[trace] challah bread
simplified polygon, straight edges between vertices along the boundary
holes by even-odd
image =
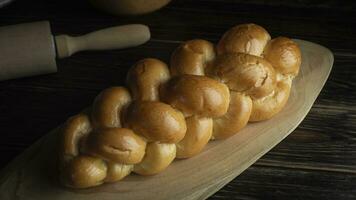
[[[184,137],[186,130],[186,125],[184,117],[182,113],[174,109],[169,105],[161,102],[155,101],[134,101],[129,107],[126,114],[125,126],[144,136],[146,140],[150,142],[157,141],[165,143],[175,143],[179,141]]]
[[[231,136],[235,134],[239,131],[244,127],[245,127],[249,120],[251,114],[252,108],[252,101],[250,97],[235,91],[230,91],[230,102],[228,110],[226,114],[213,120],[213,135],[212,139],[223,139]]]
[[[248,54],[240,53],[231,53],[219,55],[216,60],[212,74],[219,80],[224,83],[228,86],[230,90],[243,93],[250,96],[252,98],[258,98],[263,97],[269,94],[274,90],[276,83],[276,77],[275,70],[269,62],[262,58]]]
[[[215,52],[213,44],[205,40],[197,39],[185,42],[178,47],[173,53],[171,57],[170,70],[172,76],[181,75],[183,74],[200,75],[204,76],[207,69],[212,65],[215,58]]]
[[[173,52],[169,68],[164,62],[153,58],[147,58],[139,61],[132,66],[128,73],[126,81],[128,88],[122,87],[113,87],[103,90],[95,99],[91,109],[69,118],[60,130],[59,155],[59,178],[63,185],[74,188],[84,188],[96,186],[106,182],[115,182],[121,180],[132,172],[142,175],[154,175],[166,169],[175,158],[189,158],[200,153],[211,139],[222,139],[230,137],[242,129],[250,121],[259,121],[269,119],[278,113],[286,104],[290,93],[293,78],[298,74],[301,61],[301,55],[298,45],[286,37],[279,37],[271,40],[269,33],[263,27],[253,24],[242,24],[227,31],[216,46],[216,52],[213,44],[207,41],[199,39],[191,40],[183,43]]]
[[[186,117],[187,127],[186,135],[182,141],[177,144],[177,158],[189,158],[199,153],[203,149],[210,139],[212,135],[212,125],[213,127],[212,118],[215,117],[220,117],[226,113],[230,102],[230,94],[227,86],[213,79],[203,76],[184,74],[182,75],[178,75],[174,77],[162,88],[161,95],[161,99],[169,104],[173,107],[183,112],[184,116]]]
[[[301,53],[299,48],[297,44],[288,38],[284,37],[278,37],[274,39],[273,39],[269,42],[264,50],[263,55],[264,58],[269,61],[277,72],[283,75],[289,75],[294,76],[298,75],[299,70],[301,63]]]
[[[162,62],[156,59],[144,59],[135,64],[129,74],[127,79],[131,84],[131,89],[134,101],[131,100],[130,92],[125,87],[114,87],[104,90],[95,98],[91,112],[91,121],[86,114],[80,114],[69,119],[61,132],[63,140],[60,149],[61,166],[60,175],[62,183],[68,187],[83,188],[94,186],[107,182],[115,182],[125,177],[133,171],[139,174],[150,175],[157,173],[165,169],[176,157],[176,147],[174,143],[179,141],[184,137],[186,130],[185,120],[183,114],[165,103],[152,100],[158,100],[159,86],[169,78],[169,71],[167,66]],[[82,153],[87,157],[81,157]]]
[[[130,104],[131,100],[131,96],[129,92],[126,88],[122,87],[112,87],[102,91],[95,99],[93,104],[91,117],[94,127],[98,128],[115,127],[122,127],[121,116],[122,110]]]
[[[169,104],[173,107],[183,112],[184,116],[188,117],[193,115],[197,115],[201,117],[218,117],[226,113],[228,108],[230,96],[229,91],[226,85],[205,76],[189,75],[185,74],[180,76],[173,77],[166,85],[162,90],[161,95],[161,99]]]
[[[80,155],[71,159],[68,163],[64,168],[61,174],[61,180],[64,185],[68,187],[77,188],[84,188],[91,187],[102,184],[107,174],[107,166],[103,160],[99,158],[84,155]]]
[[[271,63],[274,68],[276,72],[277,84],[274,91],[270,94],[263,98],[254,100],[253,103],[253,111],[250,118],[250,121],[259,121],[269,119],[279,112],[280,112],[287,102],[290,92],[293,78],[298,75],[301,62],[301,53],[299,48],[297,44],[288,38],[284,37],[278,37],[271,40],[267,45],[264,51],[262,56]]]
[[[213,127],[213,122],[212,118],[202,118],[195,115],[186,118],[187,130],[187,131],[184,138],[180,142],[176,144],[177,150],[177,158],[188,158],[193,156],[201,152],[205,146],[209,141],[212,135]]]
[[[241,58],[245,57],[255,59],[257,65],[272,66],[275,75],[267,76],[266,78],[271,78],[271,83],[275,81],[275,84],[269,84],[271,87],[267,90],[263,90],[264,92],[257,95],[252,95],[252,109],[249,121],[260,121],[269,119],[279,112],[285,105],[288,99],[292,80],[298,73],[301,62],[301,55],[300,50],[297,44],[288,38],[284,37],[280,37],[270,40],[270,36],[266,30],[259,26],[254,24],[243,24],[232,28],[226,32],[218,44],[217,48],[219,56],[216,60],[225,63],[225,59],[220,57],[229,54],[234,54]],[[240,59],[236,59],[231,63],[229,72],[237,70],[245,63],[245,64],[249,62],[248,60],[240,62]],[[213,71],[222,71],[215,68],[224,68],[226,65],[216,64],[214,67]],[[230,89],[234,89],[233,85],[228,84]],[[262,84],[269,79],[262,79]]]
[[[272,118],[272,117],[280,111],[281,111],[287,102],[289,95],[291,87],[292,81],[290,80],[283,80],[278,82],[276,87],[274,91],[265,97],[258,99],[252,100],[253,107],[249,121],[260,121]]]
[[[95,130],[91,133],[87,140],[87,153],[101,158],[107,161],[110,161],[116,163],[135,164],[140,162],[145,154],[146,142],[139,136],[135,134],[132,130],[124,128],[104,128]]]
[[[129,71],[127,77],[127,84],[135,100],[150,101],[159,101],[159,86],[167,82],[170,78],[170,73],[168,68],[166,64],[159,60],[151,58],[147,58],[140,61],[135,64]]]
[[[244,53],[257,56],[261,55],[267,43],[271,38],[268,32],[262,27],[258,25],[254,24],[243,24],[234,27],[227,31],[223,36],[217,45],[217,52],[219,55],[229,53]]]
[[[184,43],[177,48],[172,55],[170,67],[172,75],[183,75],[185,74],[207,76],[220,80],[218,77],[213,75],[217,61],[210,59],[215,57],[215,53],[210,42],[202,40],[191,40]],[[242,95],[238,95],[234,95],[234,98],[230,98],[225,115],[218,117],[215,116],[213,120],[213,130],[211,139],[222,139],[230,136],[236,133],[246,125],[250,116],[252,103],[249,96],[242,98],[235,98]],[[189,132],[191,136],[191,138],[197,137],[202,134],[194,133],[198,135],[193,136],[188,127],[187,135]],[[187,89],[191,84],[186,83]],[[237,77],[232,76],[233,81]],[[196,51],[192,51],[193,47]],[[169,96],[168,94],[163,96]],[[193,99],[199,99],[198,97]]]
[[[133,171],[133,165],[122,164],[118,163],[111,162],[107,162],[107,172],[104,182],[114,182],[118,181],[122,179],[128,175]]]
[[[129,71],[127,78],[127,82],[130,87],[130,91],[134,94],[134,100],[128,108],[125,117],[125,127],[131,128],[145,138],[148,142],[143,160],[138,164],[135,165],[133,171],[138,174],[145,175],[153,175],[162,171],[176,158],[176,148],[175,143],[181,141],[185,135],[187,129],[185,120],[183,114],[169,105],[159,101],[159,95],[160,88],[170,79],[170,73],[167,65],[158,59],[148,58],[137,62]]]
[[[95,137],[89,117],[86,113],[81,113],[68,119],[66,123],[61,127],[60,136],[61,139],[59,145],[59,168],[60,180],[62,184],[68,187],[79,188],[86,188],[101,184],[105,182],[112,182],[120,180],[131,172],[133,168],[133,165],[129,165],[111,162],[112,161],[106,161],[95,154],[91,156],[88,150],[94,152],[95,150],[88,143],[91,137]],[[121,141],[113,140],[109,142],[119,142]],[[100,145],[100,140],[95,142]],[[134,148],[136,152],[140,148]],[[102,145],[110,145],[109,143]]]
[[[146,149],[146,153],[145,157],[142,161],[142,162],[136,165],[135,164],[134,171],[135,173],[143,175],[153,175],[158,173],[162,171],[167,167],[169,166],[171,162],[175,159],[176,155],[176,145],[173,143],[169,144],[169,143],[153,142],[149,143]]]
[[[59,161],[61,165],[63,165],[75,157],[79,155],[80,151],[80,144],[89,134],[92,130],[92,128],[91,123],[89,117],[85,114],[81,113],[74,116],[70,117],[67,121],[61,128],[61,135],[59,143]]]
[[[237,115],[231,112],[237,111],[234,109],[230,109],[230,105],[226,113],[231,113],[228,115],[219,117],[214,119],[210,118],[200,118],[196,116],[186,117],[187,125],[187,132],[185,137],[181,142],[177,144],[177,158],[189,158],[199,153],[211,139],[218,138],[222,138],[223,135],[229,135],[225,132],[221,131],[226,128],[225,125],[230,123],[232,118],[236,120]],[[185,74],[190,75],[210,76],[216,55],[213,44],[205,40],[195,39],[183,43],[174,51],[171,58],[170,69],[172,76],[180,76]],[[192,82],[183,89],[188,91]],[[215,119],[219,119],[219,123],[214,127]],[[225,103],[234,104],[231,99]],[[236,133],[235,129],[230,134]],[[198,99],[200,98],[194,97],[193,99]],[[176,79],[182,79],[181,77]],[[168,96],[167,94],[162,96]],[[173,99],[177,99],[175,96]],[[246,119],[249,119],[247,115]]]

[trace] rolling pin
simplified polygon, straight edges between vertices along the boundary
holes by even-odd
[[[0,27],[0,81],[17,78],[52,73],[57,72],[56,58],[66,58],[79,51],[94,50],[101,50],[120,49],[137,46],[147,42],[150,38],[150,32],[148,27],[144,25],[136,24],[113,27],[97,31],[78,37],[73,37],[66,35],[53,36],[51,32],[50,23],[47,21],[42,21],[38,22],[28,23],[23,24]]]

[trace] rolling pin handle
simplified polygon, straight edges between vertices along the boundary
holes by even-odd
[[[104,29],[87,34],[82,36],[74,37],[66,35],[60,35],[55,37],[57,56],[59,58],[65,58],[70,56],[77,52],[81,51],[92,50],[103,50],[120,49],[138,46],[147,42],[150,38],[150,32],[148,27],[144,25],[138,24],[132,24]]]

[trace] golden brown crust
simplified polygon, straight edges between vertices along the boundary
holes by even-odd
[[[251,114],[252,108],[252,101],[250,97],[237,92],[230,91],[231,98],[229,108],[226,114],[218,118],[214,118],[213,133],[213,139],[224,139],[229,137],[235,134],[247,125]]]
[[[134,172],[141,175],[153,175],[158,173],[162,171],[167,168],[174,159],[176,155],[176,148],[175,144],[161,143],[157,142],[153,142],[148,144],[146,150],[146,154],[142,162],[134,166]]]
[[[161,61],[157,59],[150,58],[146,58],[137,62],[129,71],[127,77],[127,84],[130,89],[132,93],[133,99],[138,100],[144,100],[159,101],[159,89],[160,85],[165,83],[170,77],[170,73],[166,64]]]
[[[176,144],[177,148],[177,158],[187,158],[192,157],[201,152],[206,145],[209,141],[211,137],[213,128],[213,122],[211,118],[199,118],[196,116],[193,116],[186,118],[187,127],[187,131],[185,136],[183,140]]]
[[[301,54],[300,50],[298,46],[295,42],[288,38],[284,37],[277,37],[269,42],[266,47],[264,51],[264,58],[268,60],[273,66],[276,71],[284,75],[290,74],[291,75],[295,76],[298,74],[300,65],[301,65]]]
[[[99,129],[92,133],[88,138],[87,143],[88,149],[88,153],[95,156],[98,156],[108,161],[117,163],[130,164],[135,164],[140,162],[144,156],[145,153],[146,143],[141,137],[135,134],[132,130],[124,128],[105,128],[103,129]]]
[[[107,174],[105,179],[103,180],[106,182],[115,182],[120,180],[130,174],[133,169],[133,165],[119,164],[120,163],[107,162]]]
[[[62,172],[61,177],[61,181],[64,185],[68,187],[79,188],[86,188],[91,187],[102,184],[106,176],[107,171],[107,167],[105,163],[102,159],[89,156],[82,155],[77,157],[70,161],[66,167]]]
[[[161,102],[155,101],[134,101],[128,108],[126,117],[125,126],[131,128],[134,132],[143,136],[149,141],[159,141],[165,143],[175,143],[179,141],[184,137],[186,130],[186,125],[183,114],[180,111],[176,110],[169,105]]]
[[[228,108],[230,96],[229,95],[229,91],[225,84],[223,84],[213,79],[204,76],[190,75],[181,75],[172,78],[166,85],[166,86],[161,93],[162,97],[161,99],[171,105],[175,108],[183,112],[186,117],[194,115],[201,117],[217,117],[225,114]]]
[[[80,113],[72,117],[70,117],[62,127],[60,133],[61,133],[60,138],[61,138],[59,151],[60,161],[62,165],[66,162],[70,161],[74,157],[79,155],[80,145],[81,141],[90,133],[92,129],[90,121],[88,116],[85,114]]]
[[[256,99],[252,101],[253,105],[251,115],[249,121],[259,121],[266,120],[271,118],[283,109],[289,97],[291,86],[291,80],[286,79],[288,80],[280,81],[278,82],[276,88],[272,94],[265,97],[264,98]]]
[[[92,121],[95,128],[118,127],[122,127],[121,122],[121,113],[124,108],[131,102],[130,94],[126,88],[122,87],[112,87],[102,91],[95,99],[93,104],[92,111]]]
[[[257,56],[250,55],[248,54],[239,53],[235,54],[225,54],[218,56],[216,60],[215,65],[212,71],[213,76],[216,76],[220,81],[228,86],[230,90],[240,92],[249,95],[253,98],[259,98],[267,95],[272,92],[275,86],[276,82],[276,75],[274,70],[270,63],[264,59]]]
[[[265,46],[270,39],[271,38],[268,32],[262,27],[258,25],[254,24],[243,24],[234,27],[228,30],[223,36],[219,42],[217,46],[217,54],[234,53],[244,53],[257,56],[261,55]]]
[[[215,57],[215,53],[213,44],[205,40],[196,39],[194,40],[186,41],[177,48],[172,55],[171,59],[170,66],[171,75],[173,76],[185,74],[198,75],[205,75],[205,69],[211,64]]]

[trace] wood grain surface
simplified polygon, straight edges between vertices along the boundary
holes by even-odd
[[[153,40],[139,48],[115,51],[82,53],[58,62],[59,70],[57,74],[0,82],[0,125],[1,131],[0,150],[1,154],[0,165],[4,167],[8,162],[39,138],[90,103],[100,90],[113,85],[122,85],[128,68],[137,60],[144,57],[155,57],[167,61],[173,49],[182,41],[194,38],[205,38],[215,43],[227,28],[239,23],[254,22],[264,26],[274,36],[282,35],[312,41],[328,47],[335,54],[335,64],[328,81],[305,120],[294,132],[251,167],[212,196],[211,199],[356,199],[356,106],[355,102],[356,94],[355,86],[356,74],[355,68],[356,62],[356,32],[355,1],[302,1],[288,2],[275,0],[265,5],[266,1],[212,0],[175,0],[168,7],[149,15],[133,17],[118,17],[110,16],[95,10],[87,2],[65,0],[57,1],[35,0],[19,0],[0,10],[0,25],[4,25],[48,19],[52,22],[52,29],[55,34],[67,33],[76,35],[111,26],[132,23],[144,23],[151,27]]]

